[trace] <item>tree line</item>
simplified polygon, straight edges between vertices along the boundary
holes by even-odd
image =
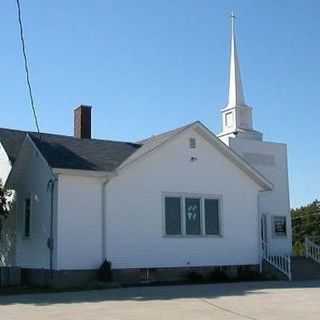
[[[292,229],[293,245],[294,254],[299,255],[303,255],[304,251],[304,240],[306,236],[313,239],[317,244],[320,240],[320,201],[316,200],[311,203],[305,206],[301,206],[300,208],[296,208],[291,210],[292,225]]]

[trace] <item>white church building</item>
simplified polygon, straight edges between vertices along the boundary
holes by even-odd
[[[11,215],[0,223],[0,263],[4,266],[16,266],[23,269],[26,277],[32,282],[43,281],[49,275],[58,281],[76,281],[93,277],[104,261],[109,261],[115,278],[152,277],[165,280],[188,270],[208,270],[217,267],[227,268],[246,267],[258,268],[265,257],[263,250],[268,250],[268,254],[284,258],[291,255],[292,241],[288,180],[287,151],[285,144],[264,141],[262,133],[253,129],[253,109],[245,103],[239,68],[234,27],[232,22],[231,52],[228,102],[222,110],[222,132],[217,136],[198,120],[185,126],[133,143],[91,139],[91,107],[81,106],[75,110],[75,136],[28,132],[10,129],[0,129],[0,177],[6,187],[15,191],[15,199]]]

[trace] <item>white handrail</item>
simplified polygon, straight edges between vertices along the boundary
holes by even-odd
[[[315,261],[315,262],[320,263],[320,246],[316,244],[307,237],[305,239],[305,254],[306,258],[310,258]]]
[[[287,276],[290,281],[292,279],[291,266],[291,258],[290,256],[280,255],[271,255],[270,252],[268,245],[265,241],[261,240],[262,258],[264,260],[273,266],[278,270]]]

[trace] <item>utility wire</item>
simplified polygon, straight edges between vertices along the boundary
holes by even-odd
[[[30,79],[28,62],[27,58],[25,42],[24,37],[23,25],[22,23],[21,10],[20,1],[16,0],[17,8],[18,18],[20,33],[20,37],[22,46],[22,50],[24,61],[24,65],[26,76],[27,85],[30,99],[31,106],[35,123],[37,131],[40,137],[40,133],[39,124],[36,112],[32,90],[31,82]]]

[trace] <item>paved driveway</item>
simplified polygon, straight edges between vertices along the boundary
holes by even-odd
[[[320,319],[320,282],[300,282],[295,283],[281,282],[261,282],[257,283],[241,283],[204,285],[138,288],[118,289],[70,293],[5,296],[0,297],[0,319],[7,320],[40,320],[50,319],[59,320],[63,319],[82,320],[114,319],[133,320],[156,320],[160,319],[167,320],[173,319],[194,320],[217,320],[264,319],[298,320]]]

